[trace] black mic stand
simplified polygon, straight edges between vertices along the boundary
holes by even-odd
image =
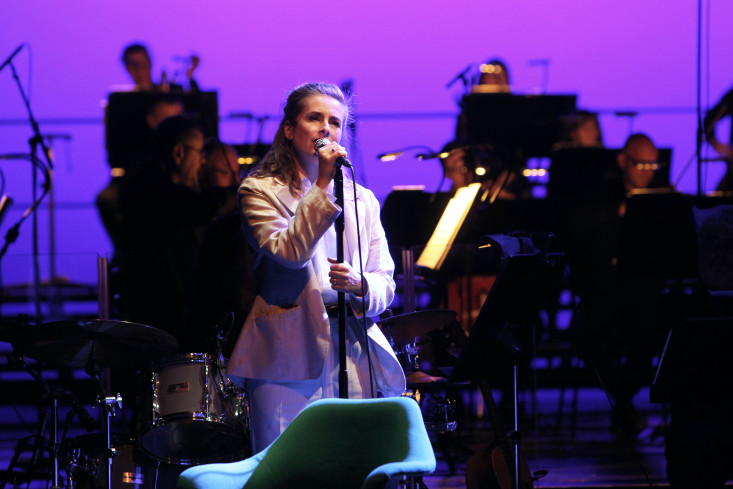
[[[339,338],[339,398],[348,399],[348,376],[346,362],[346,321],[347,313],[345,295],[344,291],[338,291],[338,316]],[[342,264],[344,260],[344,231],[345,227],[344,214],[344,205],[343,175],[341,165],[337,163],[337,168],[334,177],[334,190],[336,199],[335,202],[342,210],[335,222],[335,227],[337,238],[337,261]]]
[[[38,124],[33,115],[29,101],[24,90],[12,61],[10,61],[10,67],[27,111],[30,124],[33,131],[33,136],[29,141],[31,149],[31,157],[32,161],[36,161],[37,147],[40,145],[45,156],[49,172],[53,167],[49,149],[46,145],[40,132]],[[34,282],[36,313],[36,323],[42,322],[40,304],[41,297],[40,286],[40,268],[38,262],[38,228],[37,215],[34,211],[33,218],[33,240],[32,250],[34,270]],[[32,178],[33,180],[33,201],[36,202],[36,184],[37,180],[36,169],[34,165]]]
[[[44,393],[41,400],[43,404],[50,403],[50,413],[44,410],[38,431],[33,437],[34,441],[32,447],[33,451],[27,471],[29,478],[33,479],[33,474],[45,442],[45,438],[50,416],[51,420],[51,432],[47,448],[52,465],[51,472],[50,489],[59,489],[63,487],[60,482],[61,441],[59,437],[59,409],[60,401],[64,399],[71,400],[72,408],[67,414],[66,424],[62,439],[66,438],[68,428],[75,414],[89,433],[93,428],[89,422],[89,414],[79,403],[72,391],[56,385],[52,386],[38,373],[33,371],[22,356],[14,352],[7,355],[9,362],[18,365],[35,379],[43,388]],[[23,444],[21,439],[16,446],[14,454],[6,471],[8,476],[13,473],[23,450]],[[4,489],[9,479],[5,478],[0,485],[0,489]]]

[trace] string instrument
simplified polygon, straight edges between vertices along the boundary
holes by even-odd
[[[519,485],[515,485],[514,454],[513,448],[509,442],[510,433],[503,429],[496,405],[491,390],[485,381],[481,381],[479,384],[494,432],[494,441],[484,450],[474,453],[469,459],[466,466],[466,489],[514,489],[518,487],[522,489],[533,489],[533,480],[525,462],[520,456],[519,467]]]

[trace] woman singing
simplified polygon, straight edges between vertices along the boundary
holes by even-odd
[[[346,335],[348,397],[353,399],[377,396],[399,396],[405,389],[404,373],[386,338],[371,320],[366,320],[366,334],[363,319],[379,315],[388,307],[394,297],[393,264],[379,217],[379,204],[372,192],[358,185],[354,202],[353,182],[344,170],[344,209],[335,204],[333,179],[338,167],[337,160],[347,154],[341,142],[349,117],[349,109],[341,89],[331,84],[309,83],[295,88],[287,98],[283,117],[270,150],[256,171],[242,182],[239,192],[246,236],[255,250],[255,273],[257,296],[233,351],[228,368],[229,375],[244,378],[250,404],[250,418],[254,453],[266,448],[307,404],[320,398],[338,397],[338,292],[345,292],[347,304]],[[338,215],[344,212],[344,263],[336,261],[337,235],[333,225]],[[324,137],[329,143],[316,150],[314,142]],[[363,270],[360,274],[360,256]]]

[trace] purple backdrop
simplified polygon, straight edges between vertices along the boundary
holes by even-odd
[[[696,192],[695,164],[684,170],[694,153],[696,121],[697,3],[635,0],[549,2],[542,0],[493,1],[326,1],[315,4],[283,0],[260,2],[129,1],[116,3],[101,1],[58,2],[41,0],[25,2],[5,2],[0,20],[0,56],[3,60],[21,43],[28,44],[13,61],[43,133],[61,135],[52,141],[55,156],[53,229],[46,204],[38,211],[39,247],[44,252],[106,254],[111,248],[93,205],[96,194],[109,181],[103,143],[102,102],[111,86],[130,82],[118,58],[124,45],[135,40],[146,43],[151,50],[156,76],[164,67],[170,74],[180,67],[173,57],[195,53],[203,60],[196,74],[202,88],[219,91],[222,139],[233,143],[250,142],[257,130],[231,113],[278,114],[286,91],[302,81],[325,80],[337,83],[353,79],[359,118],[357,146],[351,152],[359,167],[358,176],[383,199],[393,185],[422,184],[432,191],[441,177],[436,160],[421,162],[408,155],[388,164],[376,160],[377,153],[417,144],[437,149],[451,138],[460,83],[446,90],[446,83],[468,65],[499,56],[508,63],[515,93],[574,93],[581,107],[602,111],[601,121],[607,146],[620,146],[631,128],[630,120],[613,116],[613,110],[640,110],[632,129],[648,132],[658,145],[674,148],[672,174],[682,192]],[[729,51],[733,36],[727,23],[733,16],[733,3],[726,0],[707,0],[704,11],[703,104],[709,107],[733,82]],[[27,153],[30,130],[18,88],[9,67],[0,72],[0,154]],[[31,200],[31,172],[26,161],[3,159],[0,166],[5,176],[5,190],[16,202],[0,229],[1,236],[19,218]],[[18,242],[11,246],[9,254],[30,253],[32,222],[24,222]],[[722,169],[711,163],[704,187],[712,190]],[[548,62],[548,85],[543,87],[543,67],[536,60]],[[265,140],[271,139],[275,126],[273,121],[264,127]],[[76,271],[59,266],[72,280]]]

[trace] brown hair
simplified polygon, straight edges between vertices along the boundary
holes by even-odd
[[[338,86],[326,83],[306,83],[293,89],[287,97],[283,110],[284,114],[272,143],[272,147],[251,174],[256,177],[269,176],[274,176],[279,178],[289,185],[291,193],[295,195],[300,192],[300,181],[297,174],[295,155],[292,141],[285,137],[285,124],[288,123],[294,126],[297,118],[303,110],[303,101],[310,96],[325,95],[333,98],[341,103],[346,111],[346,117],[344,123],[344,129],[348,128],[351,115],[350,102]]]

